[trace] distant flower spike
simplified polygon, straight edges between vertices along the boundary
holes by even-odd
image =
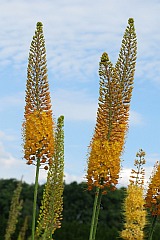
[[[14,233],[16,229],[16,225],[18,222],[18,218],[21,212],[23,203],[23,200],[20,200],[20,196],[22,189],[22,181],[21,181],[17,183],[17,188],[14,190],[12,199],[9,213],[9,217],[6,230],[6,233],[4,237],[5,240],[11,240],[12,236]]]
[[[144,156],[145,158],[145,153],[141,148],[138,153],[137,151],[136,157],[140,159],[136,159],[134,165],[135,167],[136,165],[137,170],[132,169],[130,179],[131,177],[130,182],[131,184],[135,184],[141,186],[143,186],[144,182],[145,169],[141,166],[144,165],[146,162]]]
[[[121,235],[122,239],[129,240],[142,240],[144,239],[144,235],[143,230],[146,224],[146,217],[147,213],[144,209],[145,199],[144,201],[143,194],[143,189],[137,185],[133,185],[131,183],[128,187],[127,192],[127,196],[124,203],[125,216],[126,222],[124,226],[125,228],[121,233]]]
[[[139,158],[135,160],[135,164],[133,164],[137,167],[137,171],[132,169],[131,176],[132,180],[130,180],[130,183],[127,189],[127,195],[124,201],[124,214],[125,220],[124,229],[121,233],[121,237],[126,240],[143,240],[144,238],[144,233],[143,231],[147,221],[146,220],[147,213],[145,209],[144,208],[145,201],[143,196],[144,184],[144,170],[142,167],[143,164],[145,164],[145,158],[144,160],[145,153],[141,148],[135,156]]]

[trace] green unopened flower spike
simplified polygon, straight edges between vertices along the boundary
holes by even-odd
[[[52,239],[52,233],[53,235],[56,229],[61,227],[62,214],[63,206],[63,190],[64,162],[64,132],[63,128],[64,124],[64,118],[65,117],[61,116],[58,119],[55,134],[55,147],[53,160],[48,172],[47,182],[44,189],[42,205],[40,209],[40,211],[36,233],[37,237],[42,237],[42,239]]]
[[[9,217],[7,225],[6,232],[4,239],[6,240],[10,240],[12,239],[12,235],[15,231],[16,229],[16,225],[18,222],[18,218],[20,214],[22,207],[23,202],[24,201],[20,200],[20,196],[22,189],[22,181],[20,181],[17,186],[17,187],[14,192],[13,195],[12,199],[9,213]]]
[[[28,218],[30,217],[26,216],[24,222],[24,223],[20,231],[18,238],[18,240],[25,240],[25,237],[28,226]]]

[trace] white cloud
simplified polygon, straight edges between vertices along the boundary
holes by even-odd
[[[35,181],[35,166],[29,166],[27,165],[25,160],[23,159],[19,159],[13,156],[13,154],[6,150],[6,149],[2,143],[1,141],[0,143],[0,166],[1,164],[0,173],[0,178],[8,179],[11,178],[15,178],[20,180],[22,177],[23,175],[23,181],[27,182],[28,183],[34,183]],[[44,170],[40,170],[39,178],[39,182],[40,184],[45,183],[46,179],[47,172],[43,169]]]
[[[131,170],[133,169],[129,168],[123,168],[120,172],[120,176],[119,180],[118,187],[123,187],[121,186],[127,187],[129,183],[129,181],[131,174]],[[146,190],[148,185],[149,179],[150,178],[153,168],[152,166],[144,166],[145,172],[145,178],[144,185]]]
[[[10,134],[6,134],[5,132],[0,130],[0,140],[1,140],[5,141],[4,140],[9,141],[13,141],[17,138],[16,137]],[[1,146],[2,148],[2,145]]]
[[[76,181],[78,183],[84,182],[85,180],[85,176],[83,175],[84,176],[73,175],[75,174],[70,174],[66,172],[65,172],[64,176],[65,175],[64,177],[65,183],[70,184],[72,182]]]
[[[17,160],[7,151],[5,149],[2,143],[0,143],[0,158],[1,166],[3,166],[3,168],[12,168],[13,166],[13,165],[17,164]]]
[[[74,76],[75,81],[82,80],[92,81],[93,76],[98,72],[98,61],[103,51],[107,51],[113,61],[117,58],[123,34],[129,17],[134,17],[138,38],[138,51],[139,55],[137,67],[138,76],[143,76],[140,74],[147,71],[146,77],[151,76],[151,80],[158,79],[160,71],[157,65],[157,56],[159,56],[159,35],[157,29],[159,29],[158,23],[160,6],[156,1],[151,2],[124,0],[120,2],[115,0],[107,1],[101,0],[100,2],[93,0],[91,8],[90,1],[64,1],[53,1],[48,0],[44,1],[35,1],[16,0],[12,1],[2,1],[1,6],[1,14],[0,18],[1,36],[0,44],[1,48],[0,53],[0,63],[6,65],[12,63],[13,66],[22,65],[24,69],[23,63],[27,61],[29,47],[35,28],[36,21],[42,21],[44,24],[44,31],[46,39],[48,62],[49,69],[53,69],[54,76],[64,81],[72,79]],[[145,59],[151,59],[148,67],[146,69],[146,64]]]
[[[129,178],[131,174],[131,169],[129,168],[123,168],[121,171],[119,177],[120,175],[118,186],[121,186],[119,187],[124,186],[126,187],[129,183]]]
[[[132,125],[144,125],[144,123],[145,123],[143,118],[141,114],[135,111],[131,110],[130,112],[129,119],[129,124]]]

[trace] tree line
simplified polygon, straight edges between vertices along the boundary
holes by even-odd
[[[92,208],[94,200],[94,192],[88,192],[86,183],[81,183],[73,182],[69,184],[64,183],[64,207],[63,214],[62,227],[56,230],[54,238],[56,240],[60,239],[67,240],[83,240],[88,239],[90,227],[90,223],[92,214]],[[97,240],[110,239],[115,239],[119,236],[118,232],[122,229],[123,223],[122,208],[122,204],[125,194],[126,188],[119,188],[114,193],[110,192],[102,197],[101,209],[104,209],[100,213],[99,220],[97,236]],[[13,191],[16,189],[18,182],[16,179],[0,179],[0,240],[3,240],[4,238],[9,212],[11,201],[13,195]],[[33,204],[33,200],[34,184],[28,184],[23,181],[22,186],[21,198],[23,201],[23,207],[17,224],[15,233],[12,238],[13,240],[17,239],[20,230],[26,217],[28,218],[28,224],[26,232],[26,239],[30,238],[31,232],[32,210]],[[38,192],[37,209],[39,210],[41,203],[43,192],[44,185],[40,185]]]
[[[64,204],[62,225],[61,228],[56,230],[54,235],[54,239],[57,240],[63,239],[64,240],[87,240],[89,235],[90,228],[90,224],[92,213],[92,208],[94,200],[94,191],[88,191],[86,183],[81,183],[73,182],[67,185],[64,181]],[[126,188],[122,187],[113,192],[109,191],[107,195],[102,195],[101,209],[99,217],[99,220],[97,232],[97,240],[122,239],[119,237],[119,233],[123,228],[124,221],[123,216],[123,205],[126,194]],[[20,198],[23,200],[23,207],[17,223],[15,234],[12,236],[12,240],[18,240],[18,235],[23,225],[26,216],[28,220],[26,233],[25,235],[25,239],[28,240],[31,235],[32,210],[33,206],[33,200],[34,184],[29,184],[23,181],[22,186],[22,190]],[[12,196],[13,196],[13,192],[16,188],[19,180],[13,179],[0,179],[0,240],[4,239]],[[39,185],[37,205],[37,209],[39,210],[41,203],[43,192],[44,185]],[[158,221],[153,237],[156,240],[160,239],[160,234],[158,230],[159,225]]]

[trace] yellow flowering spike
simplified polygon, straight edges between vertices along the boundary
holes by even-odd
[[[128,240],[132,239],[135,240],[142,240],[144,239],[144,235],[143,230],[146,224],[146,219],[147,213],[145,209],[144,208],[145,201],[143,196],[144,176],[145,172],[143,168],[142,167],[145,163],[145,158],[144,160],[145,153],[141,148],[138,153],[137,151],[136,157],[139,158],[135,160],[135,164],[134,165],[136,166],[137,170],[132,169],[131,176],[130,178],[136,180],[130,180],[130,183],[127,189],[127,195],[124,202],[124,215],[125,219],[124,230],[122,230],[121,235],[122,238]]]
[[[112,184],[115,185],[117,184],[117,180],[119,176],[120,166],[120,164],[115,164],[120,161],[119,160],[121,145],[118,141],[113,143],[106,140],[107,141],[102,141],[98,139],[93,141],[92,146],[92,151],[91,149],[88,165],[88,172],[87,178],[89,186],[93,186],[92,185],[96,186],[100,188],[108,187]]]
[[[122,45],[117,63],[116,62],[115,68],[110,61],[107,53],[103,53],[101,58],[99,70],[100,79],[99,98],[99,102],[97,114],[97,120],[94,134],[89,147],[88,168],[87,175],[88,189],[91,190],[95,186],[100,188],[104,188],[110,186],[115,187],[118,181],[120,168],[120,158],[123,151],[126,133],[128,129],[129,109],[133,86],[133,80],[135,68],[136,52],[136,45],[137,43],[133,19],[129,19],[127,28],[122,41]]]
[[[153,174],[152,172],[152,177],[150,179],[150,184],[149,184],[145,200],[146,200],[146,202],[145,206],[149,209],[153,217],[154,216],[159,216],[160,214],[160,163],[158,162],[157,162],[154,167]]]
[[[29,114],[26,116],[26,120],[23,126],[24,126],[25,131],[24,136],[25,141],[24,142],[25,156],[24,156],[27,161],[27,164],[36,164],[37,158],[41,159],[40,160],[40,163],[42,166],[50,163],[51,160],[54,152],[53,125],[52,117],[47,114],[46,112],[40,111],[33,111],[35,112]]]
[[[123,148],[124,142],[124,131],[125,125],[122,121],[121,117],[123,113],[122,96],[119,82],[118,77],[112,64],[109,60],[107,53],[103,53],[101,59],[99,72],[100,76],[100,90],[99,105],[97,115],[97,121],[95,129],[95,133],[91,142],[88,163],[88,167],[87,178],[89,189],[91,189],[94,185],[101,188],[107,187],[111,185],[111,184],[116,185],[119,174],[120,168],[120,156]]]
[[[42,234],[45,239],[52,239],[52,235],[56,229],[61,227],[62,214],[63,206],[63,187],[64,165],[64,132],[63,128],[64,124],[64,117],[60,115],[57,122],[57,126],[55,134],[55,146],[54,157],[51,165],[48,172],[47,183],[46,183],[44,191],[42,204],[38,221],[38,225],[36,231],[37,236],[41,236]]]
[[[47,76],[46,52],[45,47],[45,42],[43,34],[43,29],[42,23],[38,22],[35,34],[31,43],[29,55],[27,74],[26,95],[26,103],[24,116],[25,120],[23,124],[23,129],[24,151],[24,157],[27,161],[27,164],[36,164],[38,158],[40,160],[40,165],[43,165],[45,169],[46,169],[52,158],[54,149],[53,123],[50,98],[49,87]]]
[[[126,240],[142,240],[144,239],[144,235],[143,231],[144,227],[146,224],[146,216],[147,214],[144,208],[145,201],[143,197],[143,188],[138,186],[139,185],[134,185],[130,184],[128,187],[127,192],[127,196],[124,203],[125,218],[126,222],[124,225],[125,230],[122,230],[121,235],[122,238]]]

